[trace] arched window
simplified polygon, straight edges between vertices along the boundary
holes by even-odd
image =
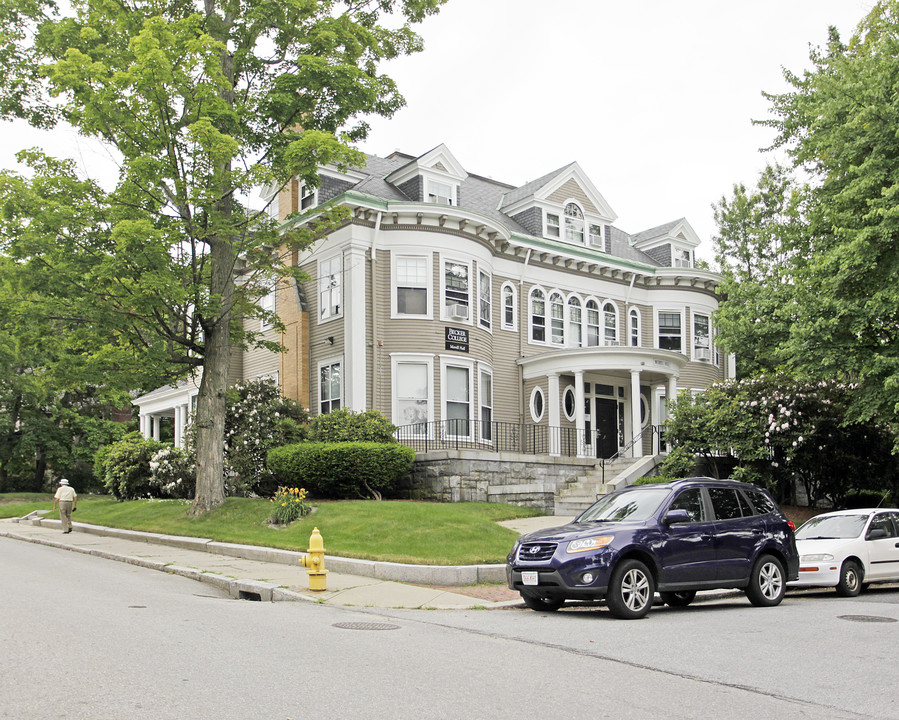
[[[551,343],[558,345],[565,345],[564,314],[564,302],[561,294],[557,292],[553,292],[550,296],[549,302],[550,304],[551,326]]]
[[[605,345],[618,345],[617,313],[615,306],[611,303],[605,303],[603,307],[604,344]]]
[[[546,307],[545,296],[542,290],[535,288],[531,293],[530,303],[531,319],[531,340],[537,342],[546,342]]]
[[[568,301],[569,326],[570,330],[569,341],[570,346],[575,347],[581,347],[583,343],[582,316],[582,309],[580,300],[573,295]]]
[[[570,203],[565,206],[564,212],[565,220],[565,239],[570,242],[584,244],[584,217],[581,209],[576,203]]]
[[[515,330],[517,326],[517,313],[516,290],[510,283],[505,283],[502,289],[502,329]]]
[[[588,347],[594,347],[599,346],[600,342],[599,325],[599,308],[598,303],[594,300],[588,300],[586,304],[586,312],[587,334],[586,338]]]
[[[635,308],[631,308],[629,312],[629,345],[633,347],[640,347],[640,336],[641,332],[640,327],[640,316],[639,311]]]

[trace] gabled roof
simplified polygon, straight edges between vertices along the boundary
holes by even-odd
[[[642,249],[673,241],[684,246],[694,248],[701,242],[699,237],[685,218],[680,219],[643,231],[632,236],[632,240],[635,247]]]
[[[423,169],[432,171],[462,182],[469,175],[445,145],[441,144],[418,158],[414,158],[409,162],[395,170],[385,177],[386,181],[393,184],[399,184],[404,182],[415,175],[420,174]]]
[[[560,204],[572,199],[585,206],[584,211],[600,216],[608,222],[613,222],[617,215],[577,162],[573,162],[508,194],[504,197],[501,209],[508,214],[515,214],[540,201],[548,201]]]

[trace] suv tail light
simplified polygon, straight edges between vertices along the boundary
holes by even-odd
[[[788,525],[791,530],[791,531],[795,532],[796,528],[794,521],[788,520]]]

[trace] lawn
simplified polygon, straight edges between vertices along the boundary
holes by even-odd
[[[200,518],[187,518],[188,501],[146,500],[118,502],[108,496],[80,496],[74,521],[120,528],[208,538],[218,541],[266,546],[306,552],[312,528],[318,527],[323,537],[326,553],[330,555],[404,563],[459,565],[503,562],[518,533],[498,525],[498,521],[538,515],[534,509],[491,503],[435,503],[400,501],[351,501],[317,502],[313,513],[285,528],[272,528],[267,521],[272,509],[269,500],[231,498],[222,506]],[[17,494],[0,495],[0,518],[22,516],[34,510],[52,509],[53,501],[46,495]],[[45,517],[56,518],[59,514],[52,512]]]

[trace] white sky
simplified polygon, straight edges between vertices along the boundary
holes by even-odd
[[[698,256],[711,260],[714,223],[711,206],[737,182],[754,184],[766,158],[758,150],[771,141],[772,131],[750,123],[768,116],[768,104],[760,93],[786,90],[781,68],[799,72],[808,66],[809,45],[824,45],[829,25],[836,25],[846,41],[874,0],[615,0],[449,0],[440,13],[418,27],[426,43],[424,52],[386,64],[382,70],[395,79],[408,105],[391,119],[371,118],[372,131],[361,149],[382,156],[398,150],[417,156],[444,142],[467,171],[518,186],[576,160],[619,216],[615,224],[631,234],[685,216],[703,240]],[[52,153],[76,158],[90,175],[105,162],[102,150],[66,129],[41,134],[19,123],[1,125],[0,168],[15,168],[14,152],[39,143]]]

